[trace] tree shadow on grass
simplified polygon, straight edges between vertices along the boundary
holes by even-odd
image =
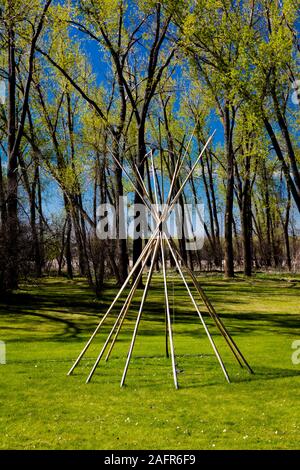
[[[234,382],[256,381],[267,380],[271,380],[284,378],[291,377],[300,377],[300,370],[294,367],[293,369],[271,367],[269,366],[260,366],[255,368],[255,373],[250,375],[248,377],[241,377],[235,378]]]
[[[104,291],[100,301],[95,301],[89,287],[81,281],[65,282],[59,281],[41,284],[34,293],[20,292],[10,294],[1,299],[0,306],[0,316],[13,317],[12,329],[26,330],[23,326],[33,318],[37,318],[49,324],[54,323],[64,325],[64,330],[45,332],[49,338],[56,340],[65,340],[70,339],[84,341],[79,335],[92,333],[99,321],[110,305],[116,291],[115,286],[110,286]],[[263,334],[267,333],[296,334],[300,327],[300,315],[284,313],[269,313],[243,312],[242,308],[248,299],[241,297],[227,300],[229,304],[241,304],[241,312],[225,313],[220,315],[230,334],[236,335]],[[150,292],[144,308],[139,333],[146,336],[152,336],[161,335],[165,317],[163,286],[157,277],[151,286]],[[173,285],[177,292],[174,297],[175,307],[175,328],[180,325],[181,330],[178,334],[190,335],[192,337],[199,336],[199,331],[203,331],[200,320],[183,285],[177,282]],[[224,294],[232,294],[232,284],[219,285],[209,281],[204,287],[210,298],[221,297],[224,301]],[[130,322],[130,329],[136,320],[141,294],[139,290],[129,310],[124,326],[126,332],[126,323]],[[116,318],[123,303],[119,302],[109,317],[108,328]],[[198,303],[200,310],[209,326],[213,325],[203,304]],[[249,294],[251,287],[246,286],[244,292]],[[211,294],[210,289],[216,289],[217,294]],[[170,284],[170,296],[172,297],[172,285]],[[127,289],[122,298],[124,299],[128,291]],[[241,293],[239,285],[237,291]],[[30,337],[21,339],[26,341]],[[170,307],[173,308],[172,299]],[[10,326],[3,325],[6,329]],[[194,327],[199,325],[199,329]],[[274,295],[274,289],[271,290]]]
[[[244,369],[240,369],[240,373],[230,371],[230,365],[226,368],[230,378],[230,384],[239,384],[263,382],[272,380],[276,380],[294,377],[300,377],[300,371],[293,369],[286,369],[271,367],[262,367],[262,366],[255,368],[254,374],[250,374]],[[225,378],[222,375],[221,369],[218,379],[215,377],[210,379],[204,378],[199,372],[196,374],[189,373],[184,384],[184,388],[194,389],[194,388],[215,386],[220,384],[223,378],[226,384]],[[191,381],[189,384],[189,377]]]
[[[186,364],[185,370],[177,375],[179,385],[179,389],[191,389],[208,388],[222,384],[230,386],[232,384],[239,384],[263,382],[288,378],[293,377],[300,377],[300,372],[289,369],[272,368],[268,367],[264,368],[260,367],[258,372],[253,374],[249,374],[244,370],[241,376],[231,372],[229,366],[227,369],[230,379],[230,383],[228,385],[220,369],[219,372],[215,370],[207,376],[207,369],[203,374],[203,368],[200,364],[196,369]],[[174,389],[171,365],[171,361],[168,365],[157,363],[155,375],[152,370],[147,371],[147,364],[141,370],[141,366],[137,367],[137,357],[135,357],[135,363],[132,363],[128,372],[125,388],[154,388],[167,386]],[[118,369],[109,369],[105,368],[105,364],[101,364],[97,370],[93,378],[92,383],[98,385],[107,380],[117,385],[120,381],[123,372]],[[81,380],[85,379],[93,364],[91,360],[90,366],[76,373],[77,380]],[[140,371],[143,374],[141,378]]]
[[[13,321],[11,329],[27,330],[23,325],[35,318],[64,325],[64,331],[50,335],[54,339],[62,336],[72,338],[77,337],[80,332],[84,330],[82,327],[84,324],[87,330],[92,327],[92,318],[96,317],[95,321],[99,320],[99,306],[90,300],[90,293],[87,294],[87,300],[76,301],[73,297],[62,294],[56,294],[53,296],[46,294],[33,294],[21,292],[8,294],[1,298],[0,307],[0,317],[12,318]],[[75,314],[80,315],[81,318],[70,318]],[[3,329],[10,329],[5,325]],[[19,320],[19,325],[15,323]],[[21,340],[30,340],[24,338]]]
[[[252,334],[278,333],[288,335],[292,332],[295,334],[300,333],[300,315],[284,313],[274,313],[268,314],[252,312],[236,312],[228,313],[219,315],[231,335]],[[154,322],[165,323],[164,306],[148,299],[146,303],[142,319],[141,331],[146,335],[156,334],[152,328],[148,328],[144,326],[147,322],[154,323]],[[202,329],[199,317],[193,306],[189,307],[185,312],[184,309],[177,306],[174,318],[175,324],[199,326]],[[210,317],[206,309],[199,304],[200,310],[204,318],[208,325],[214,326],[214,322]],[[199,333],[196,331],[190,331],[193,337]],[[134,319],[132,312],[127,318]],[[188,328],[186,328],[184,333],[188,333]]]

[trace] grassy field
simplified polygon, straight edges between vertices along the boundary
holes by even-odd
[[[47,279],[36,284],[24,285],[20,291],[0,301],[0,339],[6,343],[7,365],[0,365],[0,449],[295,449],[300,447],[299,393],[300,381],[300,366],[292,363],[292,342],[300,338],[300,277],[281,275],[257,275],[252,281],[238,277],[233,281],[225,281],[219,276],[199,277],[208,295],[256,373],[252,376],[239,367],[218,334],[214,335],[231,378],[231,385],[226,382],[199,321],[181,284],[172,274],[169,279],[169,285],[180,388],[177,392],[173,386],[171,364],[164,354],[164,315],[162,281],[160,275],[155,275],[152,288],[144,312],[125,387],[120,389],[119,385],[138,308],[138,298],[134,303],[112,355],[107,363],[101,362],[91,383],[87,386],[84,382],[111,323],[107,324],[72,377],[66,377],[67,371],[116,293],[114,285],[107,286],[101,301],[96,300],[83,280],[70,281],[60,278]]]

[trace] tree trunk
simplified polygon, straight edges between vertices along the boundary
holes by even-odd
[[[124,213],[124,209],[123,204],[120,205],[123,194],[122,169],[115,167],[115,181],[116,191],[115,196],[116,202],[117,230],[117,234],[124,233],[125,228]],[[126,239],[121,237],[117,236],[116,244],[117,246],[117,252],[120,284],[123,284],[127,277],[128,271],[128,265],[127,244]]]
[[[36,167],[34,179],[31,190],[29,195],[30,199],[30,224],[31,228],[33,245],[33,249],[35,268],[35,273],[37,277],[41,277],[42,271],[41,264],[40,247],[40,243],[37,230],[36,221],[36,190],[38,174]]]
[[[61,237],[61,246],[60,253],[57,259],[58,265],[58,276],[61,276],[62,274],[62,268],[64,256],[65,248],[65,235],[67,224],[67,222],[68,218],[66,217],[63,227]]]
[[[234,265],[233,242],[232,236],[233,220],[233,207],[234,185],[234,157],[232,141],[232,131],[230,121],[230,117],[228,105],[225,108],[224,125],[226,160],[226,170],[227,174],[226,187],[225,212],[224,232],[225,244],[224,242],[225,254],[225,277],[230,278],[234,276]]]
[[[288,269],[290,272],[292,267],[291,262],[290,244],[289,237],[289,219],[290,215],[291,199],[291,195],[289,189],[288,191],[288,198],[286,211],[284,225],[284,235],[286,251],[286,260]]]
[[[1,225],[1,229],[0,234],[1,232],[1,237],[3,238],[5,234],[5,229],[7,222],[6,200],[6,191],[4,185],[3,175],[2,170],[2,164],[1,155],[0,157],[0,209]]]
[[[67,268],[67,275],[69,279],[73,279],[73,268],[72,257],[71,242],[72,222],[69,205],[68,201],[65,195],[64,196],[64,202],[66,214],[66,231],[65,248],[65,252]]]
[[[145,130],[145,126],[144,128],[145,123],[142,123],[139,128],[138,137],[136,164],[137,164],[141,177],[144,178],[144,160],[146,153],[145,135],[144,137]],[[143,241],[141,237],[133,239],[133,265],[135,264],[139,257],[142,251]],[[134,200],[134,205],[144,204],[139,194],[135,191]],[[143,194],[143,190],[138,180],[136,183],[140,193]],[[141,277],[138,284],[138,289],[143,287],[142,277]],[[135,280],[138,270],[133,277]]]
[[[245,175],[246,173],[242,195],[241,214],[242,236],[243,247],[244,271],[245,276],[252,276],[252,220],[251,197],[250,170],[250,158],[248,155],[245,160]]]
[[[18,285],[18,216],[17,212],[18,208],[18,163],[17,154],[14,147],[16,136],[16,75],[15,52],[15,40],[13,27],[11,25],[8,30],[8,120],[8,158],[7,181],[7,261],[6,284],[6,289],[16,289]]]
[[[214,262],[217,267],[222,267],[222,251],[220,239],[220,233],[218,217],[215,190],[213,179],[212,166],[211,168],[212,162],[209,162],[209,157],[208,159],[209,154],[207,152],[207,160],[206,158],[209,181],[209,185],[211,198],[211,202],[213,215],[214,235],[215,251],[214,258],[215,258]],[[210,159],[211,161],[211,156]]]
[[[221,248],[219,234],[219,227],[218,222],[215,229],[215,218],[214,213],[213,202],[211,200],[211,196],[215,200],[213,184],[211,187],[210,176],[209,174],[209,182],[207,182],[205,171],[205,167],[203,159],[201,159],[202,178],[203,178],[204,185],[209,214],[210,224],[210,234],[206,224],[203,220],[204,229],[211,247],[214,263],[216,267],[220,267],[222,264],[221,252]],[[192,180],[192,187],[195,201],[195,194],[193,176],[191,176]],[[207,163],[208,174],[210,173],[209,168],[209,164]]]
[[[40,249],[40,253],[41,271],[43,271],[45,263],[44,241],[44,229],[43,214],[42,195],[42,191],[40,177],[40,170],[39,165],[37,165],[38,179],[38,201],[39,223],[39,237]]]
[[[65,252],[67,268],[67,275],[69,279],[73,279],[73,270],[72,259],[71,240],[71,236],[72,226],[71,219],[70,215],[68,215],[67,222],[66,245]]]
[[[271,227],[271,219],[270,202],[269,187],[268,176],[266,166],[264,161],[263,164],[263,177],[265,188],[265,200],[266,222],[266,241],[267,243],[265,249],[265,256],[266,266],[269,267],[271,266],[272,262],[271,263],[272,257],[272,250]]]
[[[271,125],[266,116],[263,116],[263,121],[270,138],[275,151],[280,162],[281,162],[283,171],[286,179],[289,190],[290,190],[298,210],[300,213],[300,194],[299,190],[296,186],[290,174],[289,167],[286,162],[280,146],[275,133]]]
[[[271,92],[273,100],[278,123],[280,127],[285,143],[286,148],[288,155],[293,176],[294,183],[297,190],[298,195],[300,198],[300,175],[298,167],[297,160],[294,150],[288,127],[287,125],[286,118],[281,111],[279,102],[274,88],[272,88]]]

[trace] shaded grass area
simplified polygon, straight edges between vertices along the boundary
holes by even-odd
[[[142,292],[137,295],[109,361],[100,363],[92,382],[88,386],[84,382],[118,312],[116,308],[73,376],[66,378],[66,373],[101,317],[109,306],[117,291],[113,284],[108,285],[100,301],[96,300],[83,279],[71,281],[61,278],[45,279],[38,284],[24,285],[18,292],[0,300],[0,339],[7,344],[7,365],[0,365],[0,424],[1,432],[0,449],[49,449],[143,449],[276,449],[299,448],[299,403],[300,365],[294,365],[291,360],[293,340],[300,339],[299,276],[291,276],[258,274],[251,281],[239,276],[234,281],[226,281],[220,275],[208,276],[199,275],[199,279],[230,332],[255,371],[255,375],[249,375],[246,370],[240,368],[200,303],[201,308],[223,358],[233,383],[227,384],[198,318],[182,285],[175,274],[170,273],[168,281],[180,390],[174,391],[170,359],[165,358],[165,333],[162,279],[159,274],[155,275],[143,315],[125,388],[120,389],[119,385]]]

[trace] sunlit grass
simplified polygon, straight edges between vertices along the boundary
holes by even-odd
[[[24,285],[19,292],[2,300],[0,304],[0,339],[7,343],[7,365],[0,365],[0,423],[1,433],[0,448],[113,449],[188,449],[299,448],[299,405],[300,365],[294,365],[291,360],[293,340],[300,339],[299,277],[282,275],[257,275],[251,281],[239,276],[233,281],[227,281],[218,275],[199,278],[226,325],[255,371],[254,377],[239,367],[212,325],[210,319],[206,316],[233,383],[227,384],[199,321],[181,284],[175,274],[171,274],[168,281],[180,386],[178,391],[174,390],[170,359],[165,358],[165,334],[162,278],[156,273],[145,309],[128,374],[125,388],[120,389],[119,385],[138,308],[138,297],[131,309],[109,362],[101,362],[89,386],[84,382],[117,313],[117,308],[73,376],[67,378],[66,373],[116,293],[114,284],[108,285],[100,301],[96,300],[83,279],[71,281],[60,278],[47,279],[38,284]]]

